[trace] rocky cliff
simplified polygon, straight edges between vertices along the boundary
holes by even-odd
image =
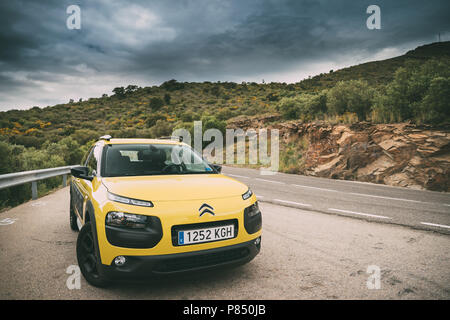
[[[298,171],[303,174],[329,178],[365,181],[390,185],[450,192],[450,129],[438,129],[427,126],[418,126],[408,123],[386,124],[373,124],[364,122],[352,124],[331,124],[323,122],[302,123],[293,121],[285,122],[277,122],[278,117],[274,115],[259,117],[235,119],[229,123],[229,128],[275,128],[280,130],[280,138],[288,144],[305,137],[309,144],[303,154],[302,163]]]

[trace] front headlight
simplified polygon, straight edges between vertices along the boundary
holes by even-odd
[[[250,206],[244,209],[244,226],[247,232],[247,233],[252,234],[262,229],[262,217],[261,212],[259,209],[258,202],[255,202]]]
[[[108,213],[106,217],[106,224],[109,226],[121,227],[139,229],[145,228],[149,220],[148,216],[118,212],[113,211]]]
[[[259,206],[257,201],[252,205],[250,206],[245,209],[248,216],[248,217],[252,217],[258,215],[256,214],[260,214]]]
[[[253,194],[251,190],[249,188],[248,191],[243,194],[242,195],[243,200],[246,200],[250,198]]]
[[[129,198],[116,195],[109,192],[106,194],[108,195],[108,199],[116,202],[134,205],[139,206],[149,207],[153,207],[153,203],[151,201],[147,201],[134,199]]]

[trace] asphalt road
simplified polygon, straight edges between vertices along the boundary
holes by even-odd
[[[254,179],[238,178],[252,186],[256,194],[274,203],[261,202],[260,206],[263,213],[263,236],[261,253],[250,263],[239,268],[193,276],[176,277],[158,281],[127,284],[116,284],[106,289],[91,287],[82,277],[79,290],[67,288],[68,268],[77,264],[75,254],[76,232],[71,231],[68,222],[69,191],[67,187],[37,200],[29,202],[0,214],[0,299],[450,299],[450,238],[447,234],[386,223],[377,223],[381,218],[363,217],[371,220],[354,219],[354,215],[342,216],[337,211],[330,214],[314,211],[316,206],[359,211],[399,219],[448,223],[448,195],[386,187],[293,176],[258,176],[258,179],[283,181],[286,185]],[[406,201],[379,199],[355,195],[352,199],[363,199],[361,206],[345,198],[344,194],[349,192],[420,201],[413,204]],[[249,177],[258,173],[251,170],[224,168],[225,173]],[[367,282],[374,285],[372,268],[380,268],[380,287],[368,289]],[[305,210],[294,204],[278,203],[276,199],[312,205]],[[292,190],[291,183],[306,186],[283,193],[283,188]],[[333,191],[321,192],[312,188],[335,189],[337,194]],[[420,215],[419,204],[428,210]],[[396,206],[391,207],[385,201],[391,201]],[[410,207],[413,213],[407,214]]]
[[[274,175],[263,175],[257,170],[229,167],[224,167],[223,173],[239,180],[250,186],[261,202],[267,202],[279,205],[288,206],[325,213],[341,215],[373,221],[400,225],[450,234],[450,193],[445,193],[411,189],[400,187],[394,187],[377,184],[319,178],[306,176],[278,173]]]

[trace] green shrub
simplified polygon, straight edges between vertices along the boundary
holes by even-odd
[[[432,79],[429,87],[426,94],[423,99],[420,107],[422,115],[422,119],[426,122],[435,123],[439,123],[448,122],[450,118],[450,78],[438,77]]]
[[[314,119],[320,115],[326,112],[327,106],[327,97],[325,93],[318,94],[304,94],[291,98],[283,98],[278,105],[277,108],[285,119],[298,119],[304,121],[309,121]]]
[[[160,109],[164,106],[164,102],[161,98],[157,97],[154,97],[150,99],[149,106],[152,111],[156,111]]]
[[[393,81],[386,86],[385,94],[377,96],[372,110],[372,119],[378,122],[393,122],[398,121],[413,120],[417,122],[428,122],[435,123],[448,121],[448,80],[450,76],[450,60],[430,60],[423,64],[415,62],[408,62],[405,66],[398,69],[395,73]]]
[[[348,81],[341,81],[328,91],[327,98],[327,105],[329,113],[336,115],[341,115],[347,112],[356,113],[360,121],[366,120],[367,115],[370,111],[372,106],[375,92],[365,80],[350,80]]]

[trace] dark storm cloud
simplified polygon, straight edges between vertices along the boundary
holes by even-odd
[[[330,1],[296,0],[234,1],[214,0],[146,1],[23,1],[17,0],[0,2],[0,110],[65,102],[70,98],[98,96],[116,86],[129,84],[152,85],[173,78],[183,81],[225,80],[244,81],[268,77],[270,81],[299,81],[306,75],[300,71],[317,72],[329,71],[311,67],[319,64],[323,67],[352,65],[385,54],[401,54],[417,45],[435,41],[438,31],[447,37],[449,30],[448,14],[450,7],[449,1],[356,1],[352,0]],[[66,25],[66,9],[71,3],[81,6],[82,30],[67,30]],[[381,6],[382,30],[368,30],[366,26],[366,9],[371,3]]]

